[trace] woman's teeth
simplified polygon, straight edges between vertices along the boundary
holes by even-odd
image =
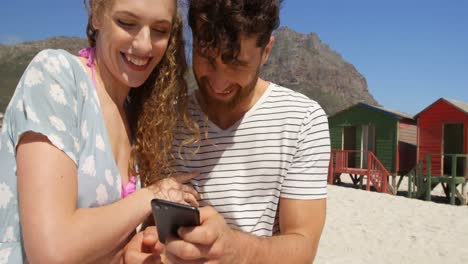
[[[143,59],[132,57],[128,55],[126,55],[126,59],[130,62],[138,66],[144,66],[148,63],[149,59],[147,58],[148,59]]]

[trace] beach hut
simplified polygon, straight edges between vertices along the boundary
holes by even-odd
[[[417,161],[423,164],[422,169],[422,173],[424,177],[431,176],[432,185],[426,180],[431,190],[437,183],[442,183],[447,195],[451,197],[451,203],[453,203],[456,195],[455,186],[462,184],[466,185],[467,173],[468,135],[467,131],[468,123],[468,104],[450,99],[440,98],[420,112],[415,117],[418,127],[418,136]],[[427,199],[430,197],[430,193],[426,191]],[[449,184],[453,185],[450,189]]]
[[[333,170],[337,163],[336,159],[342,159],[336,153],[341,152],[346,154],[345,162],[347,168],[366,169],[368,161],[370,156],[375,156],[388,173],[393,176],[391,187],[393,193],[396,193],[400,182],[396,184],[396,179],[397,175],[403,175],[414,167],[416,163],[416,146],[417,130],[416,123],[412,116],[401,112],[387,109],[379,106],[375,106],[364,103],[359,103],[328,117],[329,122],[332,151],[332,159],[335,158],[334,162],[329,169]],[[338,172],[333,178],[340,177]]]

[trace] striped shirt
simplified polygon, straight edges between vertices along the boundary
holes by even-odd
[[[280,198],[299,199],[319,199],[326,198],[327,175],[330,155],[329,129],[326,114],[318,103],[301,94],[275,84],[270,84],[268,88],[252,108],[235,124],[226,130],[220,129],[206,118],[193,94],[190,107],[194,119],[198,121],[200,126],[208,130],[208,139],[204,139],[195,155],[190,154],[189,148],[181,152],[182,160],[177,153],[177,171],[182,172],[199,171],[200,175],[191,182],[202,197],[201,204],[213,206],[225,219],[231,227],[259,236],[270,236],[278,231],[277,211]],[[183,137],[179,135],[174,146],[175,152]]]

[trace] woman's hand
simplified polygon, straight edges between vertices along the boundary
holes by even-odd
[[[199,204],[197,200],[201,198],[198,193],[195,189],[190,186],[185,184],[186,183],[190,182],[190,180],[198,176],[200,173],[193,172],[186,174],[181,174],[174,176],[162,179],[151,185],[146,187],[148,189],[152,192],[155,198],[161,199],[184,204],[189,204],[198,208]]]

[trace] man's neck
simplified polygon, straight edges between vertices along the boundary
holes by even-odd
[[[259,79],[255,87],[253,92],[247,97],[242,100],[237,106],[233,108],[223,107],[222,109],[218,108],[214,110],[209,107],[204,101],[198,90],[196,93],[196,97],[203,112],[207,115],[209,120],[215,124],[220,128],[224,130],[229,128],[241,119],[258,101],[262,96],[267,89],[269,85],[269,83],[261,79]]]

